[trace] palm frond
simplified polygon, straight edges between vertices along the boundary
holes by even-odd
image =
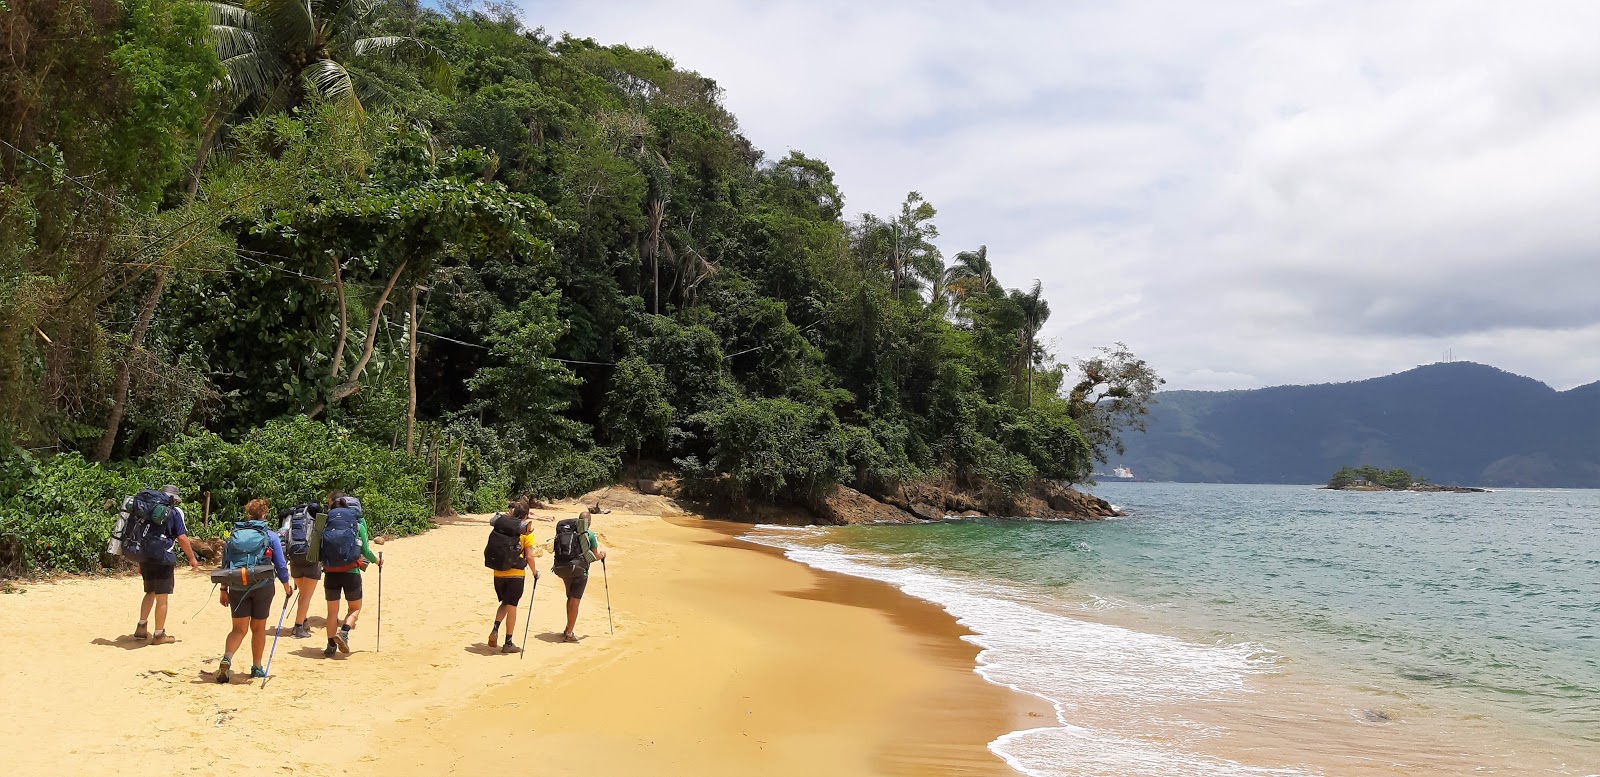
[[[283,67],[277,58],[269,52],[251,51],[222,59],[221,63],[226,73],[224,80],[227,89],[239,100],[265,95],[273,91],[283,78]]]
[[[304,76],[317,92],[335,102],[346,103],[359,112],[364,112],[357,94],[355,84],[350,72],[337,62],[329,58],[313,63],[305,69]]]
[[[252,31],[256,29],[256,19],[250,11],[241,6],[233,4],[220,2],[205,2],[201,4],[206,9],[210,23],[214,26],[228,26]]]
[[[292,50],[312,44],[316,38],[316,25],[311,6],[311,0],[247,0],[247,7],[256,17],[258,28],[267,33],[278,47],[285,50]]]
[[[399,62],[406,62],[422,66],[437,86],[448,86],[450,66],[443,52],[429,43],[413,37],[389,35],[363,38],[355,41],[351,49],[351,57],[358,58],[373,56]]]
[[[218,58],[224,60],[241,55],[259,51],[262,47],[262,41],[252,30],[242,27],[214,23],[210,28],[209,33]]]

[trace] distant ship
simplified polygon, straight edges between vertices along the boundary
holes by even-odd
[[[1094,480],[1101,482],[1133,482],[1139,480],[1130,468],[1126,467],[1116,467],[1109,473],[1093,472],[1091,476]]]

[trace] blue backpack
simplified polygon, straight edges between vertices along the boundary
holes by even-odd
[[[230,534],[224,546],[222,568],[227,569],[243,568],[252,569],[272,564],[267,525],[260,520],[234,522]],[[253,588],[268,582],[272,579],[269,575],[258,582],[250,584],[249,588]]]
[[[296,559],[307,559],[310,548],[310,540],[315,518],[313,510],[315,505],[302,504],[295,507],[290,511],[288,522],[289,530],[285,539],[285,552]]]
[[[123,555],[134,561],[167,565],[175,565],[177,561],[170,532],[173,514],[176,509],[174,498],[163,492],[152,490],[142,490],[128,501],[127,517],[123,530],[122,543]]]
[[[361,518],[360,513],[349,507],[338,507],[327,512],[326,522],[320,545],[320,558],[325,567],[341,567],[355,564],[361,554],[361,544],[358,529]]]

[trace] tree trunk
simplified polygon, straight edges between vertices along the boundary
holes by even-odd
[[[118,367],[113,390],[113,402],[104,432],[97,445],[95,459],[102,464],[108,462],[112,454],[118,431],[125,412],[131,377],[131,360],[142,346],[168,277],[168,269],[162,269],[157,272],[153,286],[141,310],[130,336],[129,347]]]
[[[333,391],[328,403],[340,401],[359,390],[361,376],[372,355],[375,346],[377,330],[381,320],[382,311],[394,286],[408,263],[403,261],[396,269],[389,280],[372,312],[361,357],[352,369],[348,380]],[[327,403],[319,402],[307,411],[307,417],[314,418],[324,410]]]
[[[185,186],[185,197],[191,201],[197,193],[204,167],[214,144],[222,114],[221,110],[214,110],[209,112],[203,125],[202,134],[195,159],[186,177]]]
[[[660,198],[650,200],[650,229],[646,243],[646,248],[651,266],[652,278],[652,313],[660,315],[660,297],[659,256],[661,240],[661,226],[664,216],[664,204]]]
[[[1028,370],[1026,407],[1031,408],[1032,398],[1033,374],[1034,336],[1031,332],[1028,339],[1027,366]]]
[[[347,314],[347,303],[345,291],[342,281],[341,261],[335,256],[333,266],[339,305],[339,329],[334,352],[332,357],[331,378],[338,378],[342,368],[342,356],[346,343],[348,325]]]
[[[407,454],[411,455],[414,449],[413,443],[416,405],[417,401],[416,378],[416,359],[418,351],[417,337],[418,333],[417,308],[418,287],[413,286],[410,295],[410,304],[408,374],[408,408],[406,426]]]

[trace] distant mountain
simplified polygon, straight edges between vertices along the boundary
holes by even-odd
[[[1541,382],[1480,364],[1455,362],[1429,365],[1392,375],[1357,382],[1217,392],[1177,391],[1159,393],[1152,407],[1148,433],[1127,436],[1127,453],[1111,463],[1129,467],[1142,480],[1201,482],[1281,483],[1323,483],[1343,465],[1406,469],[1436,483],[1485,486],[1600,487],[1600,381],[1559,393]]]

